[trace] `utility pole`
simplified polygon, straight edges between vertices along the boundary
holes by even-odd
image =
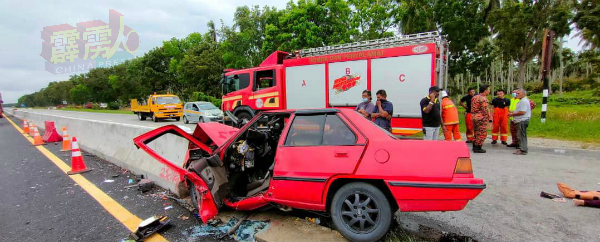
[[[548,75],[551,67],[553,40],[555,34],[552,30],[544,29],[544,37],[542,45],[542,53],[541,78],[543,82],[543,98],[542,103],[541,122],[545,123],[546,120],[547,104],[549,92],[549,84]]]

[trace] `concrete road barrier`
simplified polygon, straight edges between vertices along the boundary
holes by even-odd
[[[179,177],[177,173],[171,169],[155,160],[142,150],[136,148],[132,139],[138,136],[153,129],[153,128],[140,125],[136,125],[71,117],[49,114],[41,114],[29,109],[19,109],[15,111],[11,109],[6,111],[8,114],[21,119],[26,119],[41,127],[45,121],[53,121],[57,127],[66,126],[70,136],[77,137],[79,145],[84,151],[92,154],[130,171],[136,174],[142,174],[149,179],[153,180],[157,184],[172,191],[177,194],[182,194],[177,189],[177,184]],[[152,142],[149,146],[164,157],[182,166],[184,157],[188,144],[187,140],[177,136],[169,134],[162,137]]]

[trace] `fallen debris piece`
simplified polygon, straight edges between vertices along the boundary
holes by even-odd
[[[209,221],[209,224],[197,226],[192,227],[191,229],[183,232],[183,235],[187,237],[192,241],[200,238],[205,236],[212,235],[216,238],[220,238],[224,234],[228,232],[228,231],[240,221],[236,218],[231,218],[227,223],[222,225],[216,226],[211,225],[211,221]],[[269,221],[245,220],[239,226],[236,230],[229,235],[229,238],[233,238],[238,241],[255,241],[254,236],[258,232],[267,228],[269,224]],[[214,219],[218,222],[221,221]]]
[[[131,233],[129,238],[137,241],[141,241],[146,238],[155,233],[167,225],[170,221],[167,216],[153,216],[145,220],[140,223],[136,231]]]
[[[132,184],[136,182],[135,181],[134,179],[129,179],[128,182],[128,184]]]
[[[110,176],[113,178],[116,178],[120,176],[120,174],[115,174]]]
[[[168,210],[173,208],[173,206],[168,206],[164,208],[164,210]]]
[[[115,181],[111,179],[106,179],[102,182],[108,183],[112,183]]]
[[[239,221],[224,234],[221,237],[220,235],[220,239],[222,239],[226,236],[231,235],[243,222],[247,220],[250,215],[251,214],[245,214]]]
[[[182,220],[187,220],[190,218],[188,216],[180,215],[176,218],[178,218]]]
[[[540,193],[540,197],[551,199],[552,199],[563,198],[559,196],[554,194],[548,193],[543,191]]]
[[[153,186],[154,186],[154,182],[148,179],[143,179],[137,184],[138,186],[138,190],[139,190],[144,193],[145,192],[152,190]]]
[[[310,222],[318,225],[320,224],[320,219],[318,218],[314,218],[306,217],[305,219]]]

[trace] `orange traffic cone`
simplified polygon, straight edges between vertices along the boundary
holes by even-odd
[[[28,126],[27,120],[23,120],[23,132],[24,134],[28,134],[30,131],[29,124]]]
[[[71,150],[71,142],[67,133],[67,129],[66,127],[62,127],[63,135],[62,133],[63,140],[62,145],[62,149],[59,151],[67,151]]]
[[[36,146],[39,145],[43,145],[45,144],[43,140],[38,131],[37,126],[34,126],[33,129],[33,134],[34,144],[32,144]]]
[[[29,129],[30,127],[29,132],[29,136],[32,137],[35,135],[33,133],[34,129],[32,128],[36,127],[31,121],[29,124]]]
[[[88,169],[85,164],[82,156],[81,152],[77,143],[76,137],[72,137],[71,144],[72,157],[71,158],[71,171],[67,172],[68,175],[78,174],[86,172],[91,171],[91,169]]]

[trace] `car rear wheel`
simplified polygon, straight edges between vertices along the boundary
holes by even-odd
[[[190,123],[189,122],[186,116],[184,114],[183,119],[184,123],[186,124]]]
[[[383,237],[389,229],[392,219],[392,214],[390,205],[385,195],[376,187],[370,184],[361,182],[350,183],[340,188],[335,194],[330,207],[332,219],[336,229],[346,238],[352,241],[376,241]]]

